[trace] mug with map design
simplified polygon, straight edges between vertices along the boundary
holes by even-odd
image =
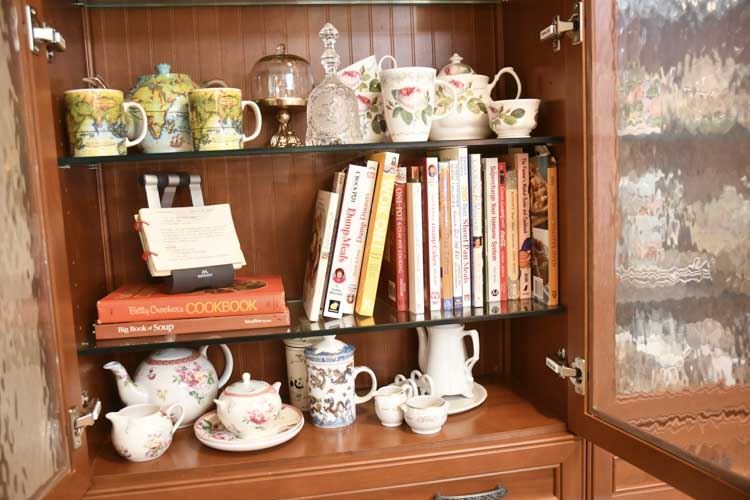
[[[220,87],[216,88],[204,88],[191,90],[188,95],[190,120],[193,137],[193,144],[196,151],[234,150],[243,148],[243,144],[257,137],[261,131],[262,120],[259,107],[253,102],[248,100],[242,100],[241,90],[236,88]],[[243,134],[243,109],[249,106],[253,111],[256,123],[254,132],[248,136]]]
[[[90,88],[65,91],[64,96],[66,111],[66,122],[71,151],[74,157],[127,155],[127,147],[135,146],[144,140],[146,132],[145,127],[134,141],[127,138],[127,114],[131,109],[139,113],[143,121],[147,121],[144,108],[137,103],[125,101],[123,91],[103,88]]]

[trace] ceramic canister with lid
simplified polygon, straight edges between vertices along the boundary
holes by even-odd
[[[355,405],[369,401],[377,390],[377,381],[374,373],[369,367],[354,367],[354,347],[338,340],[333,336],[326,336],[320,343],[305,349],[305,353],[308,371],[308,384],[310,396],[310,414],[314,425],[326,428],[336,428],[352,424],[356,418]],[[371,377],[372,385],[370,391],[364,396],[360,397],[355,392],[355,379],[358,374],[364,372]]]
[[[285,348],[287,373],[290,403],[299,409],[305,411],[309,411],[310,403],[307,376],[307,368],[305,358],[305,349],[323,340],[319,337],[308,337],[310,338],[284,339]]]
[[[484,75],[476,74],[473,68],[467,64],[462,62],[463,58],[457,53],[450,58],[450,63],[441,69],[436,78],[450,85],[456,93],[455,108],[444,120],[434,122],[430,132],[430,140],[463,140],[487,138],[492,135],[489,124],[485,100],[489,95],[488,85],[489,77]],[[441,113],[448,109],[452,103],[452,96],[444,92],[438,86],[436,112]]]

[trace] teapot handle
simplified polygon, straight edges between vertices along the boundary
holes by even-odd
[[[230,350],[226,344],[219,344],[222,350],[224,355],[225,365],[224,371],[219,379],[218,384],[218,388],[222,387],[226,384],[230,377],[232,373],[233,369],[233,358],[232,354]],[[199,351],[202,357],[206,357],[207,350],[210,345],[206,345],[201,347]]]
[[[470,336],[472,341],[472,356],[468,358],[465,362],[465,367],[468,378],[473,381],[472,369],[479,359],[480,348],[478,331],[474,330],[464,332],[464,336]]]
[[[519,99],[522,92],[522,85],[520,80],[518,76],[512,67],[504,67],[497,73],[492,81],[487,88],[486,94],[491,101],[491,93],[498,81],[500,77],[504,74],[510,74],[515,79],[517,86],[517,93],[515,99]]]

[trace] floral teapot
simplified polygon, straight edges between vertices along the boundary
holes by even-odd
[[[121,400],[127,405],[150,403],[162,406],[180,403],[185,413],[181,427],[188,426],[211,407],[220,387],[227,383],[234,365],[232,355],[227,345],[220,345],[225,357],[225,368],[221,378],[217,377],[216,370],[206,356],[208,346],[204,346],[197,350],[186,348],[169,348],[153,352],[139,365],[132,380],[121,363],[113,360],[103,367],[114,373]]]

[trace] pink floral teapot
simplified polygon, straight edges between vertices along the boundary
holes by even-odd
[[[188,426],[211,407],[220,387],[224,386],[231,375],[233,367],[232,355],[227,345],[221,344],[225,359],[225,368],[221,378],[217,377],[216,370],[206,356],[208,346],[204,346],[197,350],[186,348],[169,348],[153,352],[139,365],[132,380],[122,364],[116,361],[112,361],[104,365],[105,369],[111,370],[115,375],[120,398],[127,405],[150,403],[162,406],[180,403],[184,411],[184,416],[181,427]]]

